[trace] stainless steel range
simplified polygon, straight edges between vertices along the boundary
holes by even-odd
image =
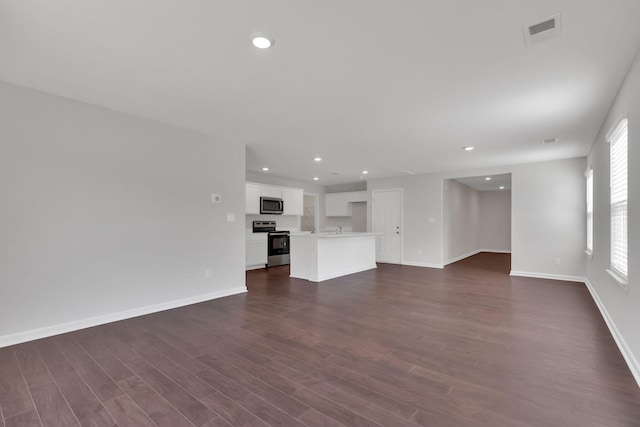
[[[267,267],[286,265],[290,263],[290,253],[289,246],[290,242],[289,231],[280,230],[276,231],[276,221],[253,221],[253,233],[259,233],[264,232],[268,233],[268,262]]]

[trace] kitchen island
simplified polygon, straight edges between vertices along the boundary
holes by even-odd
[[[302,233],[290,233],[290,277],[305,279],[314,282],[319,282],[346,275],[376,268],[376,237],[379,233],[366,233],[346,232],[342,234],[330,233],[321,233],[317,234],[300,232]]]

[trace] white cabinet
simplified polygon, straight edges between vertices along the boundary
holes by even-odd
[[[353,192],[325,193],[325,216],[352,216],[352,203],[361,202],[367,202],[367,191],[357,191]]]
[[[268,186],[261,186],[261,196],[264,197],[278,198],[282,198],[282,187]]]
[[[292,215],[303,216],[303,189],[286,188],[282,188],[282,197],[284,204],[284,210],[283,215]]]
[[[264,268],[268,261],[267,233],[246,234],[246,248],[245,253],[246,269]]]
[[[367,202],[367,191],[356,191],[352,192],[348,192],[348,201],[351,202]]]
[[[258,185],[250,183],[246,183],[245,189],[246,205],[246,209],[245,207],[246,214],[260,214],[260,207],[261,187]]]
[[[303,216],[303,196],[304,192],[303,189],[274,186],[247,182],[245,186],[245,214],[260,215],[260,197],[265,197],[278,198],[284,200],[284,210],[283,215]]]

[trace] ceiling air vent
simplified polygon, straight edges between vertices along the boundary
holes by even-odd
[[[545,41],[555,37],[559,35],[561,31],[561,26],[562,22],[560,13],[549,17],[545,18],[523,26],[525,45],[528,45]]]
[[[542,32],[545,31],[554,29],[556,27],[555,23],[555,19],[550,19],[534,25],[532,25],[528,27],[529,35],[533,36]]]

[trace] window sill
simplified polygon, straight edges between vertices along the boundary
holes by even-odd
[[[610,269],[605,270],[623,290],[628,291],[628,282],[626,278],[622,276],[618,273]]]

